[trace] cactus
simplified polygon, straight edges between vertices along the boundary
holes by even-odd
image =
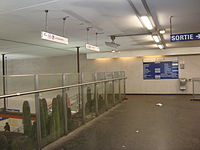
[[[102,95],[101,94],[97,94],[98,96],[98,108],[100,112],[104,110],[105,108],[105,102]]]
[[[7,139],[5,135],[0,134],[0,149],[2,150],[6,150],[8,147],[8,143]]]
[[[92,99],[91,88],[89,87],[87,87],[87,101],[91,101]]]
[[[32,135],[32,127],[31,118],[30,107],[28,101],[24,101],[23,106],[23,121],[24,133],[26,136],[31,137]]]
[[[64,114],[63,104],[63,100],[61,96],[60,95],[56,95],[58,96],[56,97],[58,101],[59,105],[58,109],[59,107],[59,111],[60,121],[59,119],[60,123],[60,128],[58,129],[60,129],[59,133],[60,131],[60,136],[64,134],[64,116],[63,112]]]
[[[67,107],[67,118],[68,120],[72,119],[71,108],[69,107]]]
[[[94,111],[95,105],[95,103],[93,99],[92,101],[92,96],[91,89],[89,86],[87,89],[87,100],[85,108],[86,112],[86,114],[88,114]]]
[[[13,140],[11,144],[11,146],[12,150],[30,150],[34,149],[34,145],[31,139],[27,137],[22,137],[24,136],[20,137],[19,137]]]
[[[59,103],[57,98],[53,98],[52,105],[52,115],[51,126],[52,124],[51,129],[51,133],[54,138],[56,138],[60,136],[60,116]]]
[[[34,142],[37,138],[37,123],[38,122],[34,121],[32,127],[32,139]]]
[[[48,124],[49,126],[48,121],[48,111],[46,99],[42,98],[44,99],[40,99],[40,113],[41,119],[40,117],[41,123],[41,133],[42,137],[46,137],[48,134]]]

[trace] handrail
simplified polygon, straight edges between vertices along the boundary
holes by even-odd
[[[65,86],[58,87],[46,89],[38,90],[34,90],[26,92],[18,93],[4,95],[0,96],[0,99],[12,97],[21,96],[32,94],[46,92],[58,90],[61,90],[62,89],[75,87],[87,85],[100,83],[103,82],[107,82],[117,80],[127,79],[127,77],[124,77],[120,78],[116,78],[103,80],[90,82],[77,84]]]
[[[62,74],[68,75],[77,74],[77,75],[80,73],[74,73],[76,72],[72,73],[74,72],[70,73],[46,73],[36,74],[40,76],[46,76],[44,75],[48,76],[49,74],[49,76],[54,75],[64,75]],[[0,77],[22,77],[31,76],[35,76],[35,74],[17,74],[11,75],[7,74],[9,75],[0,75]],[[110,72],[95,72],[98,73],[112,73]],[[94,73],[92,72],[84,72],[87,73]],[[124,72],[122,71],[115,71],[118,72]]]

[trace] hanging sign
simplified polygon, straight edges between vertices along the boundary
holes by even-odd
[[[86,49],[92,50],[95,51],[100,51],[100,48],[99,47],[88,44],[86,44]]]
[[[50,33],[42,31],[41,34],[41,39],[48,40],[54,42],[65,44],[67,45],[68,43],[68,38],[63,37]]]
[[[171,42],[185,41],[200,40],[200,32],[198,33],[191,33],[179,34],[175,34],[171,35],[171,40],[170,38]]]

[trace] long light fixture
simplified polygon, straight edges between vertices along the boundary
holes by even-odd
[[[158,32],[161,34],[165,34],[167,32],[163,29]]]
[[[110,52],[114,53],[117,51],[113,50]]]
[[[148,30],[152,30],[153,28],[153,26],[149,18],[147,17],[149,16],[142,16],[141,19],[143,23]]]
[[[164,45],[163,44],[159,44],[157,45],[159,49],[164,49]]]
[[[159,43],[161,41],[159,36],[157,35],[152,35],[153,38],[156,43]]]

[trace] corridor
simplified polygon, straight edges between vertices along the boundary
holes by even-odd
[[[200,121],[200,102],[196,101],[190,101],[191,96],[183,95],[133,95],[127,96],[128,100],[119,105],[115,108],[99,119],[95,120],[90,126],[85,128],[72,138],[66,141],[61,144],[58,144],[56,150],[195,150],[199,149],[200,145],[200,127],[199,129]],[[157,102],[163,105],[161,106],[156,106]]]

